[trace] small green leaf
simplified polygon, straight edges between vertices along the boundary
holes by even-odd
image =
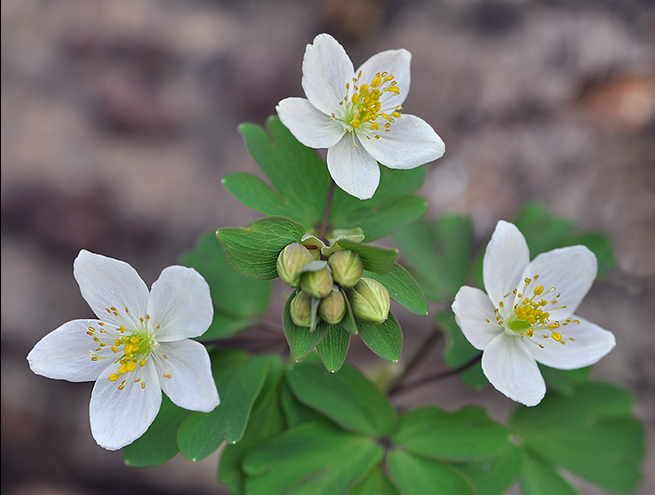
[[[497,454],[491,457],[485,459],[464,464],[457,467],[470,479],[477,489],[479,495],[503,495],[516,480],[521,470],[522,453],[520,449],[510,443]]]
[[[529,454],[525,454],[524,456],[521,474],[521,490],[524,495],[550,495],[554,494],[563,495],[579,495],[579,492],[574,489],[549,465]]]
[[[242,468],[243,459],[246,455],[265,443],[270,439],[283,431],[286,426],[280,400],[283,383],[283,365],[280,359],[272,356],[268,375],[260,393],[253,406],[252,412],[242,439],[236,444],[227,445],[221,455],[219,463],[218,480],[228,485],[233,495],[245,495],[245,474]]]
[[[422,495],[434,493],[437,486],[439,495],[478,495],[471,482],[456,468],[448,464],[433,460],[418,457],[404,451],[395,449],[388,452],[387,463],[390,475],[393,480],[404,495]]]
[[[210,286],[212,300],[215,308],[214,319],[211,326],[203,336],[205,340],[230,336],[252,325],[257,321],[256,317],[265,312],[268,306],[271,290],[270,282],[251,279],[242,275],[234,270],[228,262],[213,230],[204,234],[197,243],[195,249],[184,254],[181,259],[182,263],[197,270],[205,279]]]
[[[346,363],[338,373],[333,374],[328,372],[318,363],[306,361],[298,364],[292,364],[287,371],[287,380],[294,394],[300,402],[319,411],[346,429],[361,433],[382,436],[389,435],[395,430],[397,419],[393,408],[388,400],[376,387],[354,368]]]
[[[123,453],[126,464],[133,467],[158,466],[167,462],[175,456],[179,451],[176,438],[178,428],[191,412],[181,408],[172,403],[168,397],[164,395],[159,413],[144,435],[131,444],[123,447]]]
[[[577,387],[589,381],[591,373],[591,367],[587,367],[573,370],[562,370],[548,367],[538,363],[539,368],[544,379],[549,386],[554,390],[566,395],[572,395]]]
[[[447,364],[452,368],[456,368],[470,361],[480,354],[480,351],[474,348],[468,341],[457,324],[453,312],[439,313],[436,318],[436,322],[438,326],[446,331],[447,337],[447,343],[444,352],[444,358]],[[483,372],[479,361],[458,375],[469,385],[474,388],[479,389],[485,386],[488,382]]]
[[[331,495],[344,493],[360,479],[376,464],[382,459],[385,450],[374,439],[346,432],[333,425],[322,423],[303,423],[247,456],[244,463],[244,469],[248,476],[247,485],[247,493],[251,495]]]
[[[530,202],[525,204],[520,212],[513,222],[525,237],[527,243],[532,257],[540,253],[553,249],[568,236],[574,230],[574,223],[554,216],[550,214],[545,206],[539,203],[534,202]]]
[[[393,437],[394,443],[415,454],[442,460],[470,460],[482,458],[498,452],[509,444],[509,432],[505,427],[491,420],[484,409],[476,407],[468,407],[452,413],[448,413],[436,407],[426,406],[411,411],[401,416],[398,430]]]
[[[637,420],[630,415],[633,400],[629,392],[619,387],[606,384],[588,383],[577,388],[571,397],[550,391],[538,407],[530,408],[522,407],[517,409],[510,421],[512,430],[521,438],[525,446],[552,463],[563,467],[611,490],[619,492],[628,492],[635,489],[641,479],[640,468],[645,452],[643,428]]]
[[[317,325],[313,332],[307,327],[301,327],[295,324],[291,316],[290,307],[291,302],[298,293],[296,290],[288,299],[284,307],[283,322],[284,333],[291,351],[292,358],[298,362],[303,360],[321,341],[325,336],[330,325],[321,320]]]
[[[230,373],[217,378],[217,386],[222,403],[210,413],[194,412],[187,418],[178,431],[178,444],[183,455],[192,460],[200,460],[212,454],[224,440],[234,444],[242,438],[252,407],[265,381],[270,364],[270,357],[260,356],[249,359]]]
[[[432,221],[418,221],[397,232],[394,237],[411,266],[410,270],[417,280],[428,299],[436,301],[446,301],[451,299],[463,284],[467,282],[472,254],[473,240],[473,233],[472,222],[467,218],[453,215],[442,217]]]
[[[389,272],[382,275],[372,272],[365,272],[365,276],[372,278],[383,284],[389,292],[392,299],[409,311],[420,316],[426,316],[428,313],[428,306],[424,296],[422,290],[407,270],[397,263],[394,263]]]
[[[358,323],[360,337],[367,347],[379,356],[392,362],[396,362],[400,359],[402,350],[403,337],[400,325],[394,316],[390,313],[386,321],[380,324],[370,324]]]
[[[374,272],[380,274],[386,274],[392,267],[398,255],[398,250],[394,249],[390,249],[354,242],[347,239],[341,239],[336,242],[337,245],[355,252],[360,256],[363,262],[363,266],[365,270]]]
[[[284,217],[267,217],[251,223],[247,228],[223,228],[218,230],[217,236],[222,245],[229,262],[235,270],[249,277],[259,279],[271,279],[278,276],[276,266],[277,258],[280,252],[289,244],[300,241],[305,229],[299,224]]]
[[[347,495],[401,495],[397,488],[393,484],[382,470],[381,466],[375,466]]]
[[[270,216],[282,216],[290,218],[294,217],[296,212],[285,202],[284,198],[261,179],[251,174],[241,172],[229,174],[223,178],[222,183],[226,190],[232,194],[240,201],[247,206]]]
[[[266,191],[261,184],[257,186],[253,180],[246,184],[242,183],[236,188],[231,181],[227,181],[226,186],[241,202],[262,212],[268,215],[283,215],[299,222],[308,229],[321,220],[331,180],[325,164],[316,151],[301,144],[276,117],[270,117],[266,123],[267,129],[251,124],[243,124],[238,128],[244,138],[249,152],[265,173],[275,191]],[[276,195],[281,201],[279,207],[275,206]]]
[[[347,356],[351,334],[339,324],[329,326],[325,336],[318,345],[317,349],[325,367],[329,371],[334,373],[340,370]]]
[[[327,417],[321,414],[317,411],[303,404],[296,398],[291,389],[286,378],[282,382],[280,388],[280,401],[286,417],[289,429],[307,422],[325,422],[329,421]]]

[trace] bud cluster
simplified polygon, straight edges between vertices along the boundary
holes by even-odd
[[[318,317],[330,324],[337,324],[345,317],[349,301],[355,319],[364,323],[382,323],[387,319],[390,307],[390,297],[386,287],[371,278],[363,277],[363,263],[361,257],[354,251],[346,249],[321,250],[313,241],[306,244],[297,242],[287,245],[279,255],[277,261],[277,271],[281,279],[290,286],[301,289],[290,303],[291,316],[296,326],[311,327]]]

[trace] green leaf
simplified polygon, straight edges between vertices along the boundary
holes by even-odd
[[[436,318],[436,322],[438,326],[446,331],[447,343],[444,352],[444,359],[451,368],[456,368],[470,361],[480,354],[480,351],[474,348],[468,341],[457,324],[453,312],[447,312],[445,313],[439,313]],[[469,385],[474,388],[479,389],[485,386],[488,382],[482,370],[480,361],[458,375]]]
[[[472,484],[459,470],[448,464],[418,457],[404,451],[395,449],[388,452],[387,463],[390,475],[393,480],[404,495],[423,495],[435,492],[435,487],[439,487],[438,495],[478,495]]]
[[[249,277],[259,279],[271,279],[278,276],[276,266],[277,258],[280,252],[289,244],[300,241],[305,232],[303,226],[284,217],[267,217],[251,223],[247,228],[223,228],[218,230],[217,236],[222,245],[229,262],[235,270]]]
[[[205,341],[229,337],[238,333],[247,328],[255,326],[259,322],[259,318],[244,318],[227,315],[217,310],[215,311],[212,323],[208,329],[198,340]]]
[[[558,246],[559,243],[564,241],[574,229],[574,223],[554,216],[550,214],[545,206],[539,203],[534,202],[530,202],[525,204],[520,212],[513,222],[525,237],[527,243],[532,257],[538,254],[552,249]]]
[[[240,172],[229,174],[223,178],[222,183],[226,190],[247,206],[270,216],[282,216],[290,218],[294,217],[296,213],[279,193],[273,189],[260,178],[247,173]]]
[[[347,495],[401,495],[398,490],[384,473],[380,466],[375,466]]]
[[[374,439],[346,432],[330,424],[318,423],[304,423],[247,456],[244,463],[244,469],[248,476],[247,485],[247,493],[253,495],[331,495],[344,493],[360,479],[376,464],[382,459],[385,450]]]
[[[333,374],[328,372],[318,363],[306,361],[302,363],[290,365],[287,374],[287,380],[294,394],[300,402],[321,412],[346,429],[361,433],[380,436],[388,435],[395,431],[397,419],[393,408],[388,400],[376,387],[354,368],[346,363],[338,373]]]
[[[284,308],[283,317],[283,323],[284,333],[290,348],[292,358],[297,362],[301,361],[319,344],[326,334],[330,325],[321,320],[313,332],[307,327],[301,327],[295,324],[291,316],[290,307],[291,302],[298,293],[298,290],[288,298]]]
[[[246,455],[265,443],[285,429],[286,423],[281,404],[281,390],[284,384],[283,378],[283,365],[281,359],[271,356],[269,372],[262,389],[253,406],[252,412],[242,439],[236,444],[228,444],[221,454],[219,464],[218,479],[229,486],[233,495],[245,495],[245,480],[246,476],[242,468],[243,460]]]
[[[159,413],[144,435],[131,444],[123,447],[123,453],[126,464],[133,467],[158,466],[167,462],[175,456],[179,451],[176,438],[178,428],[191,412],[181,408],[172,403],[168,397],[164,395]]]
[[[235,271],[228,262],[214,231],[204,233],[194,250],[186,253],[182,257],[182,263],[197,270],[203,276],[210,286],[212,299],[217,311],[228,316],[247,318],[263,314],[268,306],[271,290],[271,284],[267,281],[261,281],[246,277]]]
[[[419,167],[409,170],[395,170],[380,166],[380,184],[375,194],[371,199],[362,201],[349,195],[338,188],[335,192],[329,219],[332,228],[349,228],[360,227],[364,232],[367,242],[371,242],[387,235],[399,229],[424,215],[427,210],[427,202],[422,198],[413,194],[423,183],[426,173],[425,167]]]
[[[324,422],[329,421],[327,417],[321,414],[317,411],[303,404],[296,398],[291,389],[286,378],[282,382],[280,388],[280,400],[289,428],[292,428],[306,422]]]
[[[468,463],[458,466],[461,471],[470,479],[475,486],[479,495],[500,495],[504,494],[517,478],[521,469],[522,453],[520,449],[511,444],[509,444],[497,454],[491,457],[478,461]]]
[[[580,494],[567,483],[551,466],[536,458],[528,454],[524,455],[521,476],[521,488],[523,495],[550,495],[555,493],[559,495],[578,495]]]
[[[431,458],[446,460],[470,460],[482,458],[498,452],[509,444],[509,432],[505,427],[491,420],[486,410],[476,407],[468,407],[452,413],[446,412],[436,407],[426,406],[411,411],[401,416],[399,428],[393,436],[393,442],[412,453]]]
[[[335,243],[345,249],[353,251],[359,255],[363,262],[363,269],[380,274],[385,274],[391,269],[398,255],[398,250],[394,249],[390,249],[354,242],[347,239],[341,239]]]
[[[339,371],[345,361],[349,347],[351,334],[339,324],[329,326],[325,336],[318,345],[317,349],[325,367],[329,371],[333,373]]]
[[[225,187],[241,202],[268,215],[285,215],[310,229],[321,220],[331,180],[325,164],[315,150],[305,147],[282,124],[278,117],[271,117],[266,122],[267,130],[252,124],[242,124],[239,129],[244,138],[249,152],[265,173],[274,190],[266,191],[263,183],[257,185],[252,179],[247,183],[239,176],[236,187],[233,178],[225,182]]]
[[[180,428],[178,432],[178,444],[183,455],[192,460],[200,460],[212,454],[220,445],[225,440],[230,443],[236,443],[243,436],[253,404],[263,385],[272,359],[263,355],[249,359],[233,371],[216,379],[218,391],[221,398],[221,404],[210,413],[193,412]]]
[[[538,363],[539,368],[544,379],[549,386],[554,390],[566,395],[572,395],[577,387],[589,381],[591,373],[591,367],[587,367],[573,370],[562,370],[548,367]]]
[[[606,384],[588,383],[577,388],[572,396],[549,392],[537,408],[518,408],[511,419],[511,429],[522,438],[524,445],[555,465],[561,466],[613,491],[628,492],[635,489],[640,479],[640,465],[645,453],[643,430],[639,422],[630,415],[633,401],[629,392],[619,387]]]
[[[389,292],[392,299],[409,311],[420,316],[426,316],[428,313],[428,306],[421,289],[414,279],[407,270],[397,263],[394,263],[389,272],[382,275],[372,272],[365,272],[364,275],[374,279],[383,284]]]
[[[402,350],[403,337],[400,325],[394,316],[390,313],[386,321],[380,324],[368,324],[358,323],[359,335],[366,346],[379,356],[392,362],[396,362],[400,359]]]
[[[394,237],[411,266],[410,272],[414,275],[428,299],[436,301],[448,301],[454,296],[461,286],[467,282],[472,254],[473,240],[473,230],[471,221],[467,218],[453,215],[442,217],[432,221],[419,221],[411,224],[401,231],[397,232]]]

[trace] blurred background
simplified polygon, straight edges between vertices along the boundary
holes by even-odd
[[[149,285],[208,229],[245,225],[261,216],[237,202],[221,185],[221,177],[236,170],[260,174],[235,127],[245,121],[263,124],[281,98],[301,95],[301,63],[305,46],[320,32],[330,33],[344,45],[356,66],[380,50],[404,47],[412,52],[412,88],[403,108],[426,119],[447,143],[446,155],[431,166],[421,193],[429,200],[431,217],[452,211],[472,216],[478,240],[485,243],[498,219],[511,219],[526,200],[540,200],[555,214],[576,222],[584,230],[602,231],[610,235],[619,263],[606,282],[594,286],[578,313],[615,333],[618,347],[594,368],[595,378],[628,386],[636,395],[636,414],[647,424],[649,449],[641,495],[655,494],[655,33],[655,3],[651,0],[299,0],[190,1],[118,0],[3,0],[1,41],[2,109],[2,493],[9,495],[50,494],[152,494],[227,493],[215,482],[217,455],[196,464],[178,457],[162,468],[126,468],[119,452],[108,452],[95,445],[88,427],[88,399],[92,386],[45,379],[30,373],[25,356],[41,337],[68,320],[92,316],[72,276],[72,261],[82,248],[130,262]],[[514,405],[490,387],[475,393],[454,378],[400,397],[397,404],[434,403],[450,409],[470,403],[488,404],[500,420]],[[410,353],[431,323],[398,311]],[[445,367],[437,351],[423,368],[427,373]],[[354,345],[350,356],[356,363],[361,350],[366,365],[371,354]],[[583,493],[605,493],[584,484]]]

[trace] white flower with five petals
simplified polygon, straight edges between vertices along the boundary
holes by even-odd
[[[409,91],[411,53],[404,49],[384,51],[371,57],[356,71],[344,49],[331,35],[321,34],[306,49],[303,61],[302,85],[307,98],[286,98],[278,103],[277,112],[282,122],[302,144],[312,148],[327,148],[327,167],[335,183],[346,192],[360,199],[371,198],[379,185],[380,173],[377,162],[393,169],[411,169],[439,158],[445,153],[445,145],[429,124],[416,116],[401,113],[403,103]]]
[[[597,269],[596,256],[584,246],[565,247],[540,254],[530,263],[528,246],[521,232],[511,223],[499,221],[483,258],[483,279],[486,291],[465,286],[459,290],[452,305],[458,324],[471,344],[482,352],[482,370],[493,386],[511,399],[529,406],[537,405],[545,395],[546,387],[536,362],[563,370],[576,369],[594,364],[607,354],[616,344],[612,333],[580,317],[573,314],[595,280]]]
[[[207,413],[219,405],[219,396],[212,376],[210,358],[204,346],[190,338],[202,335],[213,321],[213,309],[208,284],[194,269],[178,266],[165,268],[150,291],[135,270],[127,263],[82,250],[74,263],[74,274],[84,298],[98,319],[73,320],[62,325],[38,342],[27,357],[32,371],[43,376],[75,382],[96,381],[90,400],[90,420],[93,437],[100,446],[110,450],[120,449],[143,435],[157,415],[162,401],[162,389],[177,406]]]

